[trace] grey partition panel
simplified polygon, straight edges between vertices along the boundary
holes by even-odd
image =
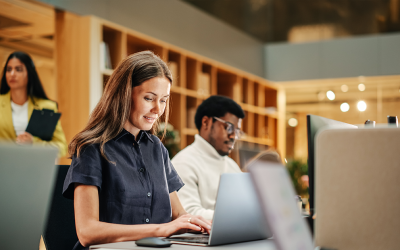
[[[315,176],[316,190],[316,206],[315,239],[316,245],[328,248],[344,250],[357,249],[369,250],[384,249],[399,249],[400,215],[400,191],[399,187],[400,171],[400,128],[385,128],[335,129],[322,131],[316,138]]]

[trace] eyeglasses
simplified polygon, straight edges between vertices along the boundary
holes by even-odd
[[[214,119],[218,121],[226,124],[228,126],[225,128],[228,134],[229,135],[234,133],[235,135],[235,139],[241,139],[239,138],[243,135],[243,131],[242,131],[238,128],[235,129],[233,124],[229,122],[223,120],[217,117],[211,117]]]

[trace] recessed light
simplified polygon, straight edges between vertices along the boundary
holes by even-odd
[[[340,108],[342,112],[346,112],[349,111],[350,106],[349,105],[348,103],[342,103],[340,106]]]
[[[294,127],[296,127],[298,124],[298,120],[295,118],[290,118],[288,122],[289,126]]]
[[[329,100],[334,100],[335,98],[335,93],[332,91],[330,90],[326,92],[326,95]]]
[[[359,101],[357,104],[357,106],[358,110],[362,112],[366,110],[367,106],[365,102],[363,101]]]

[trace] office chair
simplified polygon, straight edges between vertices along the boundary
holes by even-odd
[[[74,210],[74,206],[73,201],[63,197],[62,192],[64,180],[69,168],[69,165],[57,165],[57,171],[56,182],[54,186],[54,190],[51,199],[51,203],[48,214],[47,221],[44,232],[43,237],[45,245],[47,250],[68,250],[72,249],[78,240],[75,227]]]

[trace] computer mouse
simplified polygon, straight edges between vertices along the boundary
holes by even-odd
[[[138,240],[135,242],[137,246],[154,247],[170,247],[172,243],[171,244],[168,240],[156,237],[146,237],[148,238],[143,238]]]

